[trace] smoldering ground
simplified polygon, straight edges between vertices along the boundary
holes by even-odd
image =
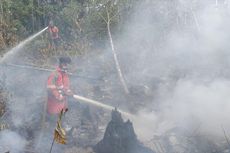
[[[228,121],[229,103],[229,63],[230,59],[229,48],[229,10],[229,4],[221,2],[217,4],[213,1],[188,1],[184,0],[180,1],[149,1],[141,2],[123,35],[119,41],[121,45],[118,48],[120,58],[126,72],[125,74],[129,87],[137,83],[148,86],[154,96],[151,102],[149,101],[145,102],[146,106],[145,111],[141,110],[139,117],[133,121],[139,136],[148,140],[155,134],[163,133],[174,127],[183,127],[188,131],[192,131],[199,127],[199,132],[205,135],[210,135],[224,138],[224,134],[221,126],[225,127],[226,131],[229,131],[230,125]],[[157,84],[153,80],[159,80]],[[146,117],[146,122],[142,119]]]
[[[48,128],[44,128],[43,117],[46,112],[45,108],[46,100],[46,82],[50,72],[43,71],[23,68],[6,65],[1,65],[1,76],[5,76],[4,82],[7,88],[12,95],[10,100],[7,105],[7,108],[10,115],[6,118],[10,123],[10,129],[21,138],[26,141],[27,144],[14,141],[19,145],[11,145],[9,141],[8,148],[10,151],[19,152],[29,147],[31,149],[40,152],[48,152],[50,148],[52,142],[53,136],[53,129]],[[77,64],[77,71],[81,71],[75,75],[71,77],[71,87],[77,94],[85,96],[92,99],[100,97],[101,95],[94,96],[93,91],[95,91],[91,84],[93,84],[96,86],[100,80],[101,73],[97,73],[95,72],[97,68],[93,65],[99,65],[100,58],[92,58],[90,54],[89,56],[85,58],[85,61],[79,58],[74,58],[72,68],[71,66],[72,72],[76,69]],[[80,106],[73,100],[69,103],[70,107],[69,111],[72,116],[71,120],[67,114],[68,121],[71,122],[71,125],[80,126],[80,119],[79,113],[85,109],[85,105]],[[16,63],[23,64],[23,59],[16,57],[11,57],[12,61],[9,63]],[[53,149],[54,152],[63,152],[64,147],[60,145],[56,145]],[[4,141],[10,137],[11,135],[6,134],[3,135],[0,143],[4,144],[8,141]],[[55,67],[58,63],[55,59],[50,59],[51,67]],[[21,53],[25,51],[28,48],[25,46]],[[81,64],[77,63],[81,61],[83,62]],[[20,149],[16,148],[20,145]],[[3,151],[7,151],[5,147]],[[0,131],[3,133],[5,131]],[[12,136],[12,140],[14,140]]]
[[[151,139],[155,134],[162,135],[168,130],[179,126],[189,131],[193,131],[199,127],[199,132],[205,135],[208,134],[215,138],[225,138],[221,126],[225,128],[228,134],[230,126],[228,122],[228,112],[230,112],[229,97],[228,93],[230,84],[229,77],[230,56],[229,51],[229,17],[230,10],[227,3],[219,3],[217,6],[215,2],[205,1],[153,1],[147,0],[145,1],[140,1],[132,17],[127,24],[122,34],[116,40],[116,45],[122,69],[129,87],[135,86],[140,84],[148,88],[148,94],[155,95],[150,99],[143,99],[138,102],[143,103],[145,108],[140,110],[138,115],[132,119],[138,137],[147,140]],[[38,107],[33,106],[35,97],[44,95],[45,80],[47,79],[48,74],[35,73],[31,71],[19,70],[7,70],[8,89],[17,90],[16,94],[23,95],[21,101],[20,98],[15,99],[9,107],[12,112],[13,120],[15,126],[19,127],[24,125],[28,122],[33,122],[32,115]],[[88,59],[100,58],[102,57],[105,63],[111,58],[108,48],[104,54],[99,56],[95,55]],[[126,102],[123,94],[119,92],[113,93],[116,94],[116,102],[112,103],[121,102],[128,105],[133,102]],[[99,74],[107,74],[108,81],[116,78],[115,68]],[[26,84],[11,80],[19,77],[26,78],[33,78]],[[95,77],[100,76],[94,67],[86,67],[92,70],[90,75]],[[119,86],[118,79],[116,82],[109,84],[115,87]],[[78,86],[85,86],[82,82],[73,81]],[[107,64],[99,66],[99,69],[109,67]],[[102,61],[98,60],[93,64],[97,65]],[[87,96],[88,93],[81,92]]]

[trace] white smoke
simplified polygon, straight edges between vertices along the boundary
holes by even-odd
[[[227,122],[230,110],[229,99],[230,84],[229,77],[230,56],[229,51],[230,45],[229,40],[230,36],[229,23],[230,25],[229,16],[230,10],[225,3],[221,3],[216,6],[215,2],[205,1],[190,1],[186,0],[176,1],[147,1],[141,2],[134,16],[120,41],[119,52],[121,62],[129,61],[126,68],[126,77],[130,86],[134,85],[137,83],[144,84],[151,87],[154,83],[154,79],[159,79],[160,83],[151,90],[155,96],[153,100],[145,102],[149,109],[155,110],[156,102],[158,107],[156,111],[152,112],[140,110],[139,117],[133,120],[140,137],[146,137],[150,138],[155,133],[160,133],[164,132],[168,129],[178,126],[191,130],[201,125],[200,131],[206,134],[217,136],[224,136],[221,126],[222,124],[229,132],[230,124]]]
[[[3,131],[1,131],[0,136],[0,152],[4,152],[2,153],[9,151],[12,153],[19,153],[23,151],[26,144],[26,140],[18,134],[15,132],[7,130]]]
[[[140,1],[136,11],[120,39],[117,48],[123,71],[130,87],[138,83],[148,86],[149,88],[154,87],[151,92],[154,96],[153,100],[147,101],[143,100],[149,108],[145,110],[140,110],[139,115],[133,120],[137,135],[143,139],[150,139],[155,134],[161,134],[171,128],[178,126],[194,130],[197,126],[201,126],[201,132],[217,136],[223,136],[221,129],[222,124],[228,132],[230,125],[227,121],[230,110],[229,98],[230,84],[229,78],[230,56],[229,51],[230,45],[229,40],[230,36],[229,23],[229,8],[221,5],[217,8],[214,1],[193,1],[185,0],[175,1],[167,0],[163,1],[157,0],[148,0],[144,1]],[[22,83],[16,81],[8,82],[9,87],[19,92],[16,98],[23,97],[10,106],[13,118],[13,122],[16,127],[20,127],[34,120],[33,116],[36,105],[34,105],[36,96],[40,96],[45,86],[45,81],[48,74],[41,76],[41,73],[29,72],[18,70],[11,70],[8,80],[14,80],[15,77],[22,77],[22,73],[26,74]],[[11,132],[3,132],[0,138],[0,144],[7,144],[4,146],[9,146],[9,150],[13,151],[11,142],[18,144],[17,142],[22,142],[19,135]],[[19,150],[25,143],[20,143],[15,150]],[[112,95],[117,95],[118,99],[122,99],[118,92]],[[160,80],[155,86],[154,80]],[[16,141],[4,141],[7,140],[13,140],[14,136]],[[94,69],[96,77],[98,72]],[[79,82],[78,87],[83,85]],[[30,82],[25,79],[29,78]],[[150,112],[151,109],[156,111]]]

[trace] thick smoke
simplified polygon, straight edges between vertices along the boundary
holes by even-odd
[[[13,153],[19,153],[24,150],[24,148],[26,144],[26,140],[18,134],[16,132],[5,130],[0,133],[0,152],[5,152],[9,151]]]
[[[189,131],[198,127],[202,133],[217,136],[223,136],[222,126],[229,130],[230,125],[227,121],[230,110],[229,99],[230,98],[228,93],[230,89],[229,72],[230,61],[229,46],[230,31],[229,30],[229,16],[230,10],[226,2],[220,2],[216,5],[215,1],[194,1],[183,0],[179,1],[140,1],[140,5],[137,10],[128,27],[120,41],[119,54],[122,64],[127,65],[125,68],[126,73],[125,75],[129,85],[132,86],[138,83],[147,86],[152,89],[152,93],[154,97],[152,101],[146,102],[147,107],[145,111],[140,111],[140,116],[135,120],[135,125],[140,133],[140,137],[146,137],[150,138],[155,133],[161,133],[168,129],[178,126],[185,128]],[[151,115],[149,110],[155,110]],[[124,62],[129,60],[129,64]],[[146,117],[146,122],[142,119]]]
[[[149,94],[153,95],[153,99],[140,99],[144,102],[145,109],[139,111],[139,115],[133,119],[134,124],[138,137],[150,140],[154,134],[162,134],[169,129],[179,126],[192,131],[198,127],[202,133],[217,136],[223,137],[222,126],[229,132],[230,124],[227,122],[230,109],[229,99],[230,83],[229,78],[230,56],[229,52],[230,44],[228,41],[230,37],[229,22],[230,9],[226,3],[220,3],[216,5],[215,1],[196,1],[182,0],[178,1],[166,0],[140,0],[139,4],[134,12],[123,33],[116,42],[116,45],[120,62],[129,87],[140,85],[145,86]],[[39,72],[12,68],[7,68],[5,72],[7,76],[7,86],[16,98],[13,102],[9,104],[13,125],[21,132],[25,128],[27,134],[29,127],[24,126],[32,122],[40,122],[43,111],[43,105],[45,101],[45,85],[48,73]],[[112,80],[117,77],[115,68],[111,64],[112,55],[105,52],[107,54],[91,56],[82,60],[77,60],[77,67],[92,73],[82,72],[96,78],[108,78]],[[6,144],[12,152],[11,142],[21,142],[13,145],[16,151],[21,149],[25,145],[24,139],[14,132],[7,131],[0,134],[0,144]],[[77,91],[81,94],[91,98],[88,92],[84,81],[77,79],[72,79],[73,85],[76,85]],[[116,102],[124,103],[124,95],[120,94],[123,90],[112,93],[116,99],[110,99],[112,104],[120,106]],[[105,76],[107,69],[111,69],[111,76]],[[49,138],[42,143],[49,144],[53,138]],[[115,81],[111,85],[117,86],[120,84]],[[47,144],[45,150],[47,151],[49,146]],[[22,133],[25,138],[28,136]],[[90,85],[98,84],[94,82]],[[95,58],[95,62],[91,60]]]

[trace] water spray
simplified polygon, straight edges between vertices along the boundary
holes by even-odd
[[[110,110],[114,110],[114,107],[109,105],[104,104],[101,102],[90,99],[77,95],[73,95],[73,99],[74,98],[77,100],[90,104],[95,105],[95,106],[103,108],[112,111]],[[127,117],[134,117],[134,115],[124,111],[120,110],[118,111],[120,112]]]
[[[5,54],[4,55],[2,59],[1,58],[0,63],[2,63],[9,60],[10,58],[11,57],[15,54],[28,43],[41,34],[46,30],[49,28],[47,27],[43,29],[37,33],[31,36],[17,45],[17,46],[13,48]]]

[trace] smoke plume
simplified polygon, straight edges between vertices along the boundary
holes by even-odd
[[[230,98],[228,93],[230,89],[229,72],[230,60],[229,47],[229,16],[230,10],[228,4],[222,2],[218,3],[207,1],[189,1],[185,0],[177,1],[149,1],[141,1],[135,13],[122,37],[119,41],[121,45],[118,48],[120,58],[125,70],[129,86],[133,86],[138,83],[147,86],[152,89],[153,99],[150,101],[144,101],[146,109],[140,111],[139,117],[135,119],[134,124],[140,132],[140,137],[147,137],[150,139],[152,135],[162,133],[171,128],[179,126],[188,130],[193,130],[198,127],[202,127],[199,130],[204,134],[216,136],[223,136],[222,125],[229,130],[230,125],[227,121],[230,110],[229,99]]]

